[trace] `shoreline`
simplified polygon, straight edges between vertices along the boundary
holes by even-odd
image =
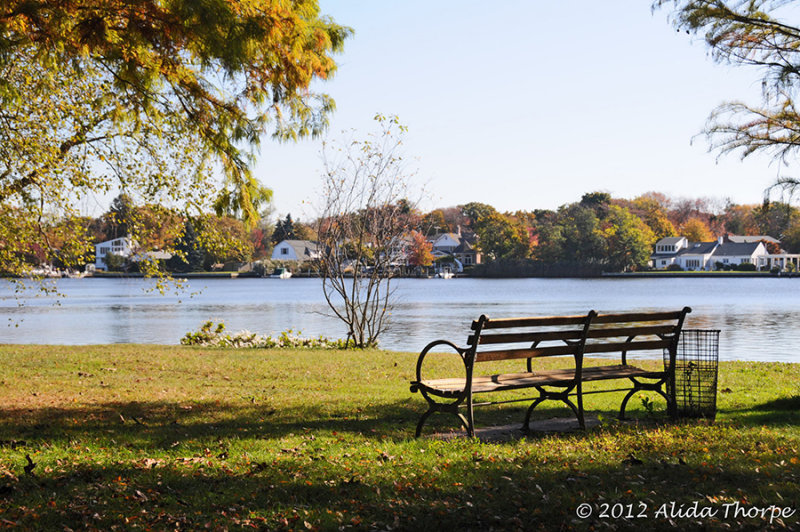
[[[537,276],[477,276],[465,274],[454,275],[455,279],[607,279],[612,278],[616,279],[667,278],[800,278],[800,272],[782,272],[778,273],[766,272],[708,271],[649,271],[645,272],[605,272],[599,275],[587,276],[559,276],[555,275]],[[189,272],[172,274],[173,279],[270,279],[273,277],[257,275],[251,272]],[[96,272],[92,274],[77,276],[47,277],[45,279],[61,279],[65,278],[84,279],[103,279],[144,278],[143,274],[139,273],[113,272]],[[319,278],[318,273],[294,273],[291,278]],[[432,277],[408,276],[399,276],[392,279],[433,279]],[[40,280],[32,277],[23,277],[27,280]]]
[[[454,279],[595,279],[616,278],[620,279],[629,278],[791,278],[800,277],[800,272],[783,272],[778,274],[769,272],[744,272],[724,271],[714,272],[710,271],[654,272],[635,272],[603,273],[597,276],[514,276],[504,277],[488,276],[456,275]],[[227,272],[195,272],[172,275],[176,279],[184,279],[201,278],[236,279],[240,278],[249,279],[257,278],[270,279],[269,275],[265,277],[249,273]],[[89,275],[82,278],[143,278],[142,274],[129,274],[117,272]],[[290,278],[319,278],[317,274],[305,273],[296,273]],[[417,276],[401,276],[392,279],[433,279]]]
[[[769,272],[745,272],[723,271],[686,271],[682,272],[637,272],[615,273],[604,273],[598,278],[677,278],[679,277],[692,278],[779,278],[800,277],[800,273],[792,272],[773,273]]]

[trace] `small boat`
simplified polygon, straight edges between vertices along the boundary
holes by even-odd
[[[273,272],[269,277],[274,278],[287,279],[292,276],[292,272],[285,268],[275,268]]]
[[[446,279],[450,279],[454,277],[454,273],[449,270],[449,268],[446,268],[436,273],[435,277],[437,278]]]

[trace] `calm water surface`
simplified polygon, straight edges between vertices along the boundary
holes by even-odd
[[[389,330],[381,338],[381,348],[418,352],[427,342],[445,336],[463,345],[471,321],[482,313],[492,317],[531,315],[583,314],[591,308],[601,312],[691,308],[686,327],[721,329],[720,359],[800,362],[800,279],[777,278],[759,279],[670,278],[666,279],[524,279],[502,280],[472,279],[404,279],[397,281],[398,299]],[[224,321],[229,331],[247,330],[273,335],[289,328],[309,336],[343,337],[347,333],[338,320],[329,316],[318,279],[212,279],[192,280],[186,293],[176,296],[146,292],[151,282],[139,279],[64,279],[56,282],[63,298],[43,297],[27,297],[21,307],[8,284],[0,284],[0,313],[3,319],[0,343],[89,344],[112,343],[176,344],[186,332],[196,330],[206,320]]]

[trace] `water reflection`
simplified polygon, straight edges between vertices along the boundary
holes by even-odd
[[[472,320],[483,314],[491,316],[583,314],[591,308],[602,312],[692,307],[686,326],[692,328],[721,329],[720,356],[725,359],[796,361],[795,349],[800,343],[798,279],[596,279],[592,280],[557,279],[479,280],[475,279],[437,280],[402,280],[398,282],[398,302],[391,315],[391,323],[381,342],[383,348],[416,352],[432,339],[446,337],[463,344]],[[0,286],[0,313],[9,325],[0,329],[0,342],[65,344],[134,343],[175,344],[189,330],[196,330],[205,320],[224,321],[230,331],[246,330],[273,335],[289,328],[309,336],[343,337],[346,332],[339,321],[331,316],[322,296],[319,280],[311,279],[192,280],[186,293],[162,295],[145,291],[152,283],[137,279],[59,279],[58,290],[65,295],[58,306],[55,297],[30,297],[20,307],[9,285]]]

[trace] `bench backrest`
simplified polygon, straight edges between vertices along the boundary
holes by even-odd
[[[686,307],[678,311],[601,314],[591,311],[585,315],[491,319],[484,315],[472,323],[472,332],[467,341],[469,348],[468,357],[472,363],[516,359],[528,359],[528,370],[532,358],[571,355],[580,363],[584,354],[621,353],[622,363],[626,363],[627,353],[669,349],[670,357],[674,357],[678,337],[686,315],[691,309]]]
[[[598,314],[592,319],[583,353],[588,354],[621,353],[621,363],[627,364],[627,354],[632,352],[644,353],[649,352],[660,356],[666,349],[672,359],[675,355],[679,336],[686,316],[691,310],[688,306],[678,311],[608,314]]]

